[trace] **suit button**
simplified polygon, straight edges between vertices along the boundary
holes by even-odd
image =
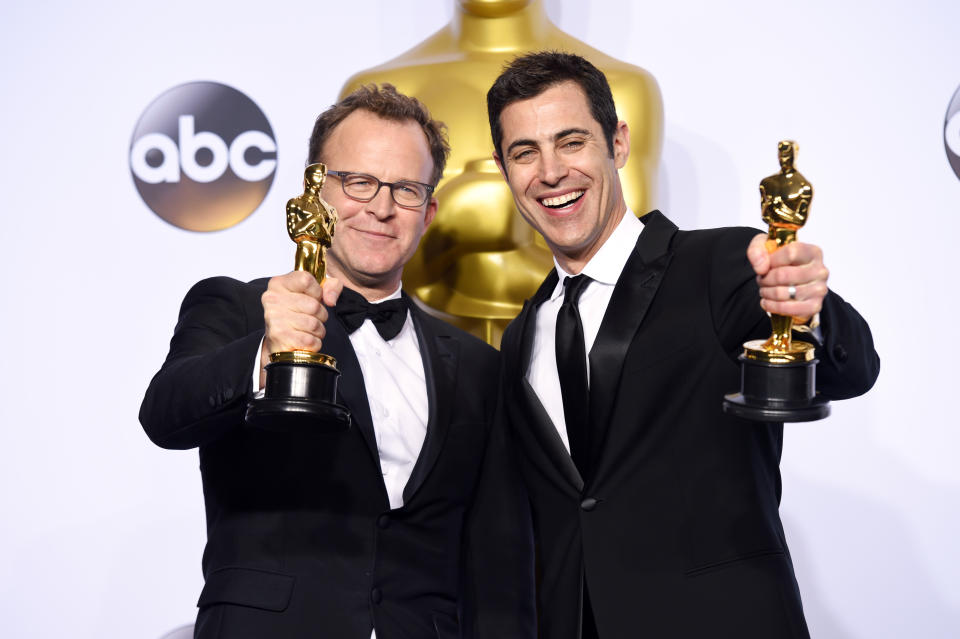
[[[838,344],[839,345],[834,346],[833,351],[834,358],[838,361],[842,363],[846,362],[848,358],[848,354],[846,350],[842,345]]]
[[[382,529],[387,529],[390,523],[390,518],[388,514],[383,514],[378,517],[377,522],[377,526]]]
[[[379,588],[373,588],[371,592],[371,599],[374,604],[379,604],[382,600],[382,594]]]
[[[224,398],[229,401],[233,398],[234,392],[232,388],[227,388],[224,392]]]
[[[595,498],[589,497],[584,499],[581,503],[581,509],[588,512],[594,510],[598,502]]]
[[[210,405],[211,407],[215,407],[217,403],[216,398],[212,395],[208,397],[209,406]]]

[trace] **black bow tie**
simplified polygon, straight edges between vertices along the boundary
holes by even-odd
[[[378,303],[370,303],[357,292],[345,287],[336,303],[335,310],[348,332],[352,333],[361,326],[366,319],[370,319],[384,340],[388,341],[397,336],[405,323],[407,312],[406,304],[402,298],[389,300]]]

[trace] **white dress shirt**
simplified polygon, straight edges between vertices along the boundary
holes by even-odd
[[[616,284],[630,256],[643,229],[643,224],[629,208],[611,235],[585,266],[581,272],[592,279],[584,289],[578,303],[585,343],[585,353],[589,354],[595,340]],[[537,310],[536,324],[529,368],[526,377],[556,428],[569,453],[569,443],[563,409],[562,396],[556,360],[556,327],[557,315],[563,302],[564,279],[570,275],[554,260],[559,280],[549,299],[541,304]],[[587,372],[589,385],[589,365]]]
[[[429,410],[424,368],[416,332],[411,315],[408,310],[406,320],[399,334],[389,341],[383,339],[369,318],[349,336],[360,364],[374,427],[383,478],[389,498],[391,509],[403,507],[403,491],[420,454],[426,433]],[[392,295],[376,302],[399,298],[401,294],[399,288]]]

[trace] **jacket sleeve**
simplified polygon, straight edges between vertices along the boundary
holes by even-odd
[[[816,372],[817,390],[830,399],[846,399],[866,393],[873,385],[879,373],[879,357],[875,351],[869,326],[856,310],[833,291],[827,292],[821,313],[822,344],[808,335],[795,332],[793,338],[805,341],[813,340],[816,346],[815,356],[819,360]],[[715,327],[725,350],[735,359],[742,351],[742,342],[769,337],[772,328],[768,317],[759,306],[759,292],[754,272],[746,257],[746,248],[753,236],[760,231],[739,227],[716,238],[711,266],[711,294]]]
[[[252,382],[253,365],[263,335],[262,317],[249,318],[259,307],[259,298],[249,285],[227,278],[206,279],[193,286],[184,299],[166,360],[149,385],[140,409],[140,421],[149,438],[160,447],[175,449],[187,449],[208,443],[241,424]]]
[[[830,399],[846,399],[864,394],[873,386],[879,374],[880,362],[874,347],[871,331],[863,317],[836,293],[829,291],[824,301],[821,313],[821,325],[822,343],[817,345],[816,356],[819,361],[816,373],[817,389]]]
[[[534,639],[536,635],[535,591],[534,586],[534,544],[529,501],[518,466],[518,459],[508,427],[496,367],[490,374],[493,383],[492,396],[496,398],[479,481],[466,522],[464,553],[464,606],[462,611],[464,639]]]
[[[705,232],[712,258],[705,263],[710,284],[709,291],[714,327],[723,349],[735,362],[743,350],[743,343],[749,340],[769,337],[772,329],[769,318],[760,306],[760,297],[755,273],[746,256],[746,250],[752,238],[761,231],[744,227],[731,229],[717,229]]]

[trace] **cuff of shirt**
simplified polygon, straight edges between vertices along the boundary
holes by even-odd
[[[794,324],[793,329],[794,331],[808,335],[816,341],[818,345],[822,345],[823,341],[820,320],[820,313],[818,312],[805,324]]]
[[[256,351],[253,368],[252,381],[252,393],[256,394],[261,391],[260,384],[260,368],[261,354],[265,337],[261,339],[260,344]]]

